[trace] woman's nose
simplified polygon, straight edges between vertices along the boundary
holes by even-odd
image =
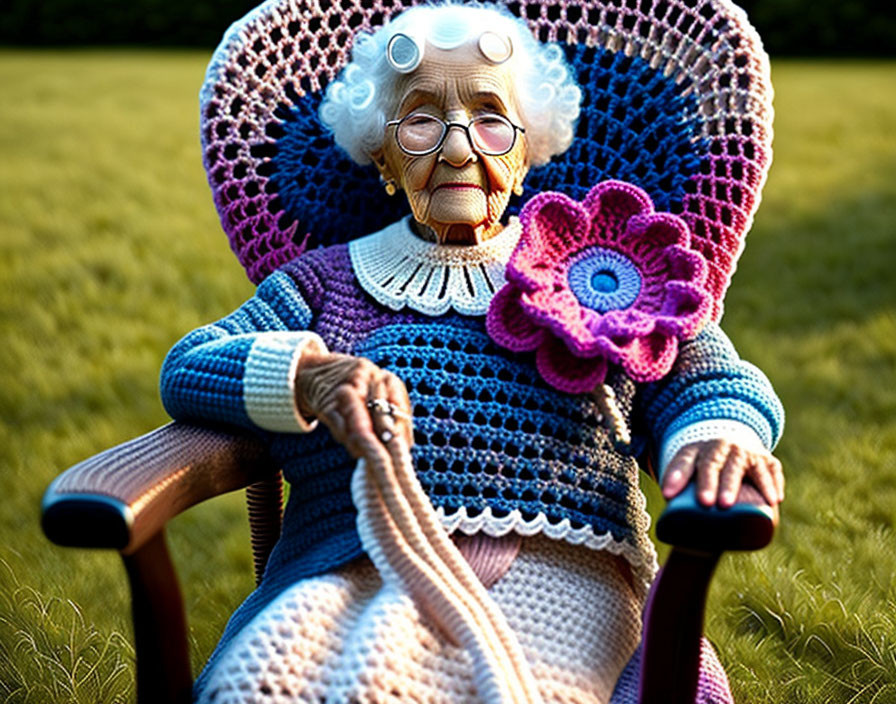
[[[475,162],[478,158],[471,145],[467,130],[461,124],[453,123],[448,125],[448,131],[441,149],[440,155],[440,159],[455,167],[460,167],[465,165],[469,162]]]

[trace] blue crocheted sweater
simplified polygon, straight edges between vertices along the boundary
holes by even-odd
[[[592,396],[563,394],[546,385],[536,373],[531,355],[511,353],[496,346],[486,334],[483,316],[457,313],[425,314],[406,306],[394,311],[360,285],[347,244],[307,252],[262,281],[253,297],[226,318],[191,332],[171,350],[162,369],[161,390],[165,407],[175,419],[221,422],[251,428],[264,437],[293,488],[286,506],[282,536],[272,554],[262,583],[231,619],[222,645],[280,592],[297,580],[331,571],[362,554],[349,487],[355,463],[324,427],[300,434],[289,383],[297,341],[310,330],[319,335],[331,351],[359,355],[395,372],[407,385],[414,409],[415,445],[412,452],[419,479],[449,529],[483,530],[496,536],[512,529],[525,535],[536,532],[624,555],[642,579],[649,579],[654,563],[635,458],[647,447],[663,448],[677,437],[692,439],[724,432],[745,433],[771,449],[782,430],[783,411],[768,381],[758,369],[741,360],[719,327],[710,324],[694,341],[683,344],[674,370],[662,381],[639,387],[619,371],[607,378],[636,439],[623,446],[608,430]]]

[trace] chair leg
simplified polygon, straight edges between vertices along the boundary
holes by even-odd
[[[166,545],[164,531],[160,531],[135,553],[122,556],[131,588],[135,644],[137,664],[137,704],[157,704],[161,702],[176,704],[190,704],[192,685],[187,642],[185,610],[178,582]]]
[[[646,607],[643,654],[638,704],[694,704],[699,676],[700,642],[702,636],[705,606],[709,583],[722,553],[706,553],[673,548],[654,584]]]
[[[269,557],[281,534],[283,503],[283,475],[281,470],[270,477],[246,487],[246,494],[250,527],[250,534],[255,571],[256,585],[260,584]]]

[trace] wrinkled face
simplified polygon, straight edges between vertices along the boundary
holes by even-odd
[[[383,148],[373,158],[385,179],[392,180],[405,192],[415,219],[432,230],[440,242],[471,244],[488,238],[500,230],[500,220],[515,187],[520,187],[528,169],[525,135],[517,131],[515,145],[508,153],[498,156],[484,154],[472,144],[465,131],[457,127],[450,128],[440,149],[431,154],[416,156],[408,155],[398,146],[395,127],[387,127]],[[479,52],[475,41],[452,50],[439,50],[427,43],[424,59],[415,70],[398,78],[396,88],[396,110],[388,119],[399,119],[411,114],[422,113],[436,116],[449,123],[467,124],[475,117],[487,114],[498,114],[521,126],[511,75],[513,61],[497,65],[491,63]]]

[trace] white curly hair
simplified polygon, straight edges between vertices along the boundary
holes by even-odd
[[[383,145],[385,123],[394,98],[393,89],[398,73],[387,57],[387,48],[392,38],[401,33],[410,38],[421,51],[426,41],[442,49],[455,49],[483,32],[482,28],[508,36],[514,49],[509,60],[514,62],[515,88],[528,145],[530,165],[536,166],[547,163],[551,157],[565,151],[573,139],[575,122],[579,114],[581,94],[557,44],[539,44],[523,21],[494,6],[448,4],[436,6],[418,6],[406,10],[376,32],[360,34],[355,41],[351,61],[336,80],[329,85],[319,113],[322,121],[332,132],[337,143],[359,164],[371,163],[371,154]]]

